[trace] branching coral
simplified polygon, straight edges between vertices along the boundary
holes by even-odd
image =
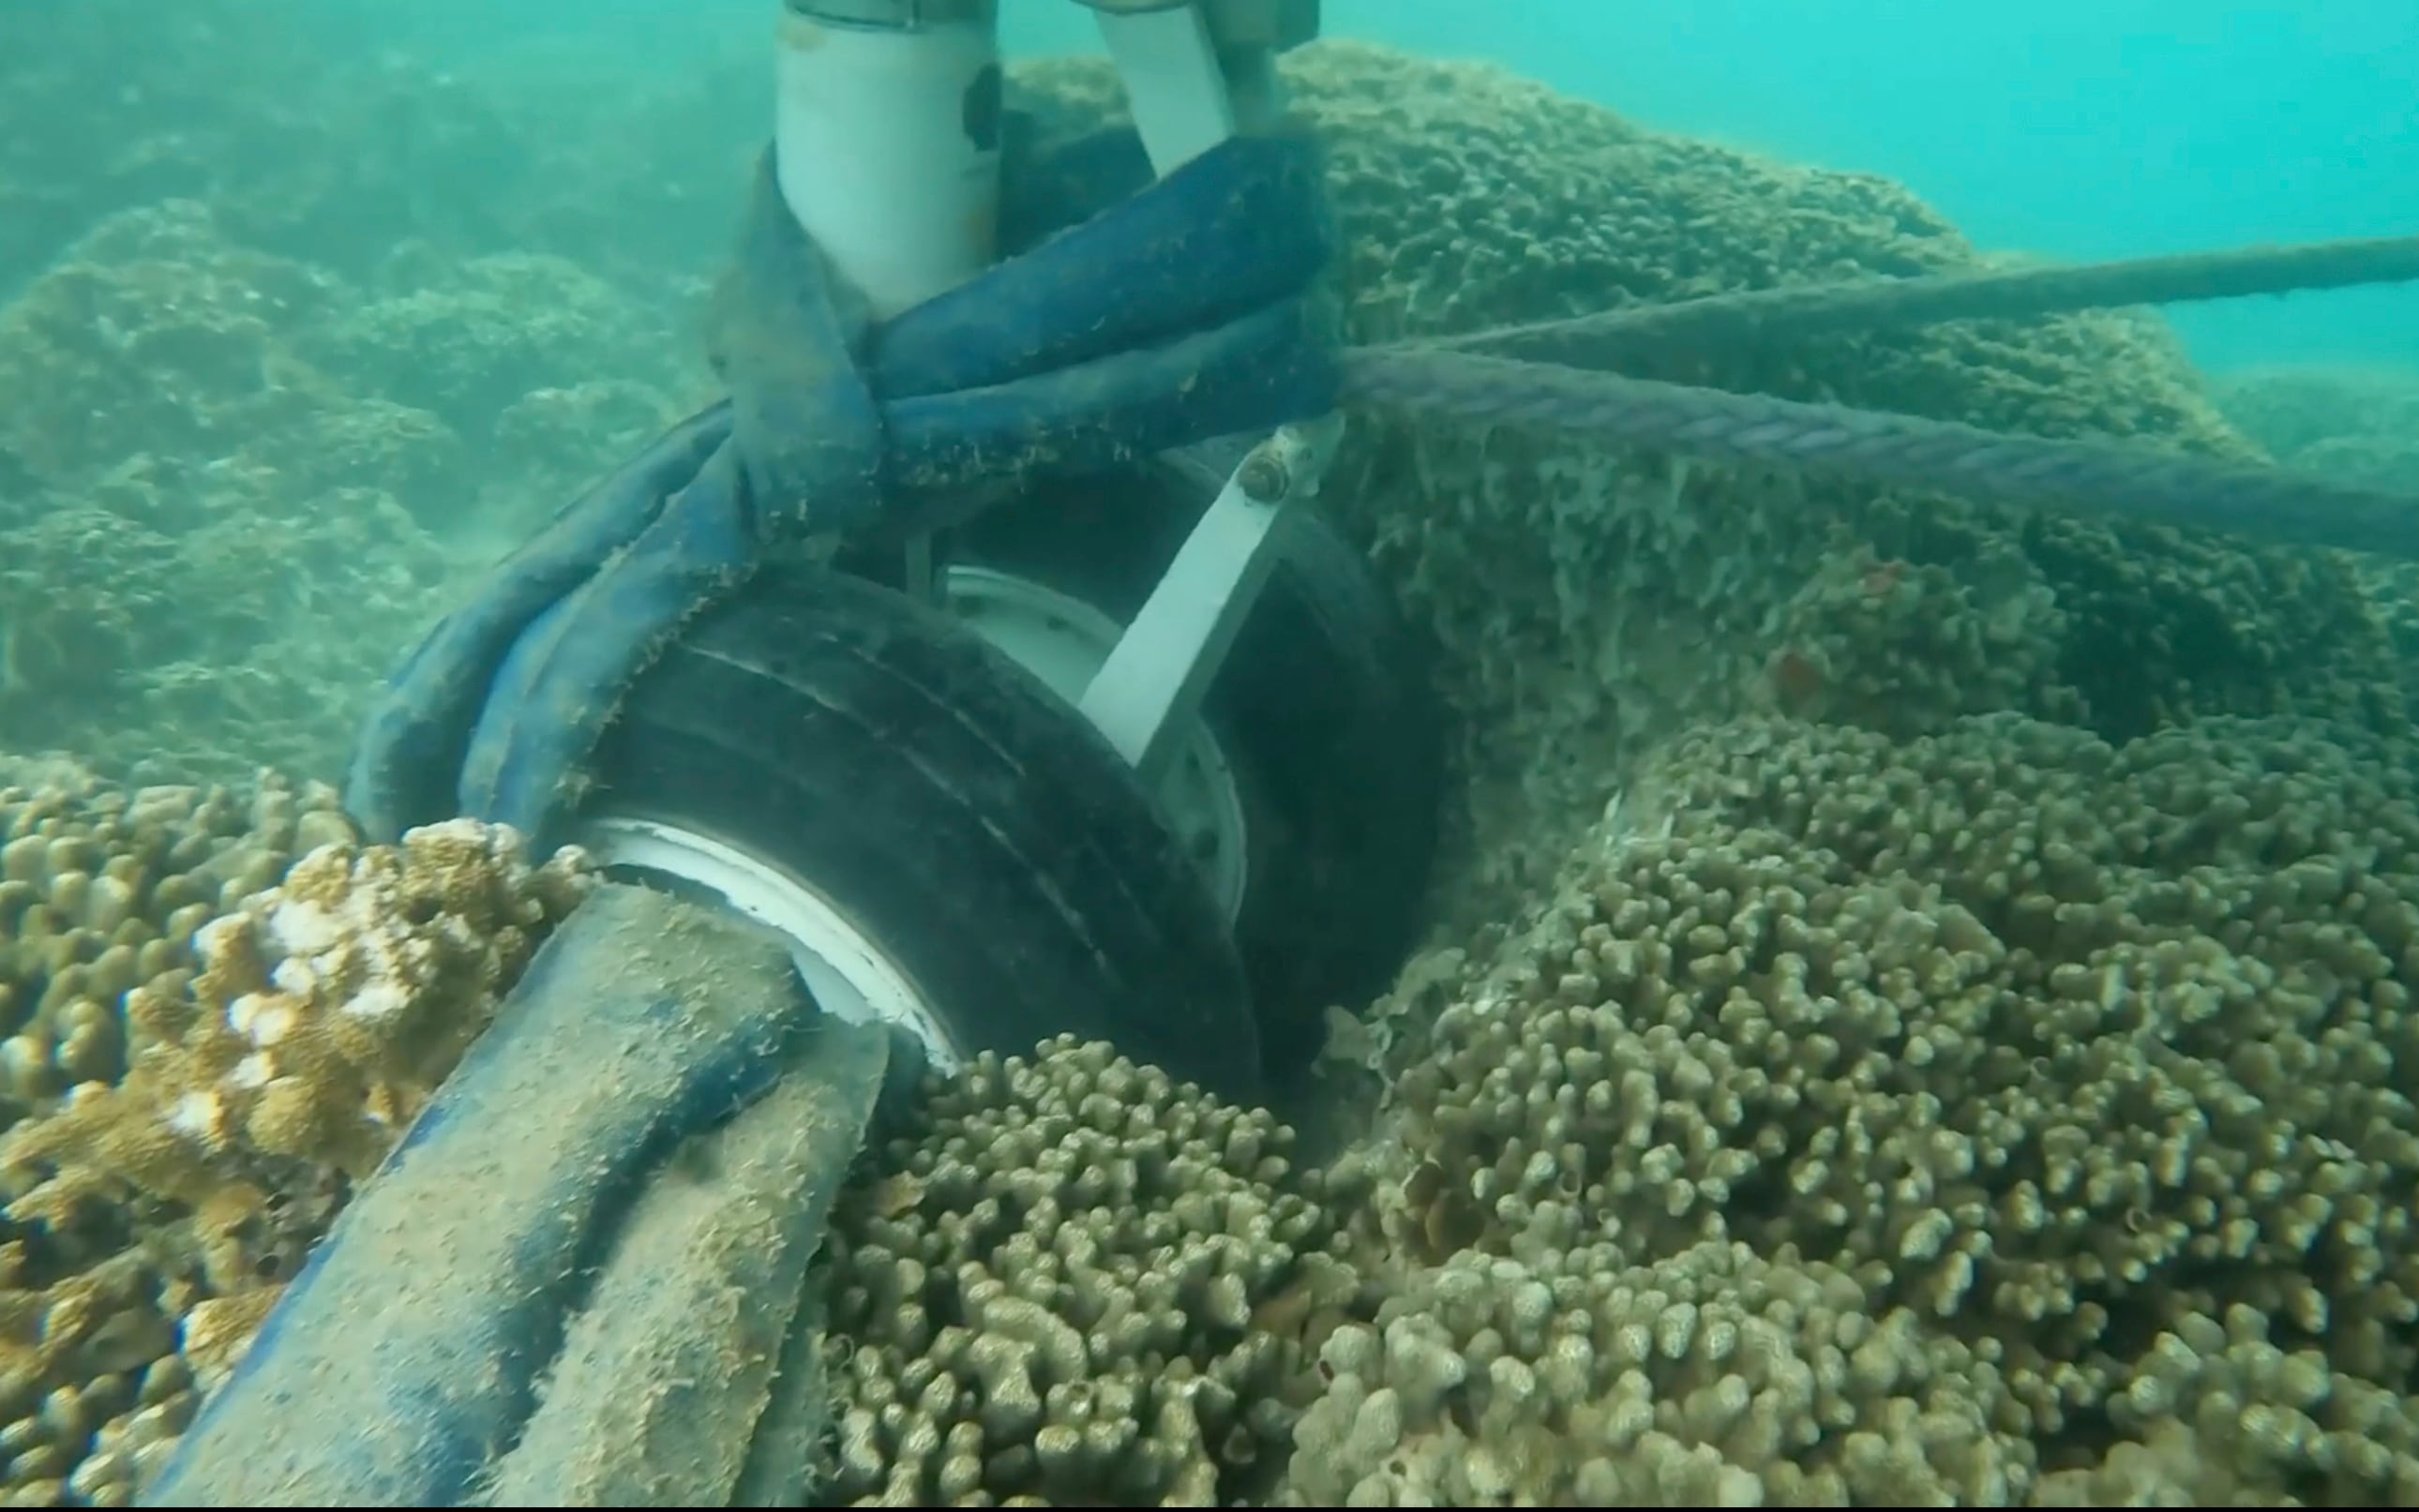
[[[463,822],[413,832],[400,848],[362,847],[325,789],[114,791],[68,767],[49,766],[0,795],[8,842],[0,848],[0,999],[18,1025],[6,1045],[9,1125],[0,1138],[0,1186],[10,1198],[0,1233],[0,1442],[11,1500],[123,1504],[138,1473],[168,1449],[205,1384],[227,1368],[348,1188],[375,1164],[486,1017],[548,926],[577,902],[586,879],[576,852],[531,869],[510,833]]]
[[[129,1066],[122,1080],[79,1084],[56,1108],[11,1131],[0,1145],[0,1169],[46,1172],[9,1205],[17,1220],[69,1227],[84,1204],[144,1195],[213,1216],[230,1237],[250,1227],[298,1167],[326,1166],[326,1180],[361,1179],[377,1163],[492,1011],[500,988],[516,977],[539,937],[578,901],[585,880],[578,852],[566,851],[534,871],[519,861],[513,832],[457,821],[412,831],[395,849],[332,842],[305,855],[276,886],[201,927],[193,939],[200,967],[182,992],[137,985],[124,995]],[[222,1264],[223,1285],[242,1272]]]
[[[1269,1482],[1293,1425],[1286,1396],[1303,1369],[1300,1327],[1322,1307],[1351,1300],[1357,1288],[1319,1253],[1330,1228],[1323,1210],[1294,1188],[1289,1131],[1264,1113],[1227,1107],[1102,1046],[1058,1042],[1030,1061],[984,1059],[961,1078],[931,1085],[917,1123],[889,1143],[835,1219],[841,1233],[824,1273],[833,1329],[848,1340],[833,1488],[842,1505],[966,1504],[978,1494],[1010,1504],[1211,1505]]]
[[[1657,1427],[1698,1422],[1704,1390],[1735,1391],[1717,1359],[1626,1387],[1616,1336],[1637,1297],[1757,1311],[1764,1272],[1726,1257],[1737,1245],[1814,1286],[1847,1332],[1797,1344],[1813,1374],[1861,1370],[1867,1336],[1907,1341],[1891,1381],[1937,1381],[1957,1399],[1847,1398],[1798,1427],[1682,1434],[1697,1480],[1621,1490],[1661,1505],[1721,1489],[1725,1466],[1761,1478],[1766,1501],[2007,1505],[2042,1488],[2140,1483],[2187,1396],[2199,1445],[2180,1492],[2244,1504],[2379,1504],[2419,1489],[2408,1377],[2419,1358],[2419,1106],[2405,1092],[2419,1044],[2407,980],[2419,958],[2419,814],[2411,779],[2358,733],[2226,720],[2112,748],[2082,732],[1996,716],[1903,745],[1844,729],[1749,723],[1684,739],[1576,863],[1558,900],[1491,958],[1465,956],[1433,1015],[1406,1002],[1389,1135],[1328,1174],[1365,1200],[1357,1221],[1417,1298],[1501,1256],[1550,1294],[1552,1326],[1589,1337],[1589,1384],[1521,1420],[1564,1446],[1538,1483],[1571,1496],[1592,1458],[1632,1443],[1580,1410],[1626,1390]],[[1487,1410],[1485,1381],[1403,1428],[1415,1439]],[[1372,1496],[1402,1474],[1372,1460],[1354,1485]],[[1297,1475],[1336,1462],[1307,1440]],[[1669,816],[1670,833],[1638,832],[1639,810]],[[1513,1357],[1542,1372],[1544,1342]]]

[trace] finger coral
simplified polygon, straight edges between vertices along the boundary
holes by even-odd
[[[1498,1353],[1543,1378],[1563,1350],[1575,1383],[1529,1397],[1501,1431],[1530,1446],[1519,1484],[1540,1497],[1689,1505],[1758,1478],[1770,1504],[2001,1504],[2169,1477],[2163,1494],[2221,1504],[2395,1504],[2419,1494],[2419,1402],[2404,1394],[2419,1352],[2419,1106],[2408,1094],[2419,1051],[2407,979],[2419,960],[2419,787],[2368,738],[2297,723],[2220,720],[2115,748],[2072,729],[1990,716],[1904,745],[1852,729],[1752,722],[1680,740],[1576,857],[1557,899],[1500,948],[1453,964],[1434,1010],[1400,1001],[1394,1102],[1382,1137],[1327,1174],[1364,1198],[1354,1221],[1413,1279],[1372,1339],[1439,1321],[1473,1362],[1387,1452],[1351,1462],[1317,1436],[1302,1440],[1296,1483],[1334,1498],[1465,1495],[1402,1467],[1470,1463],[1456,1447],[1501,1412]],[[1810,1395],[1785,1399],[1702,1327],[1718,1303],[1727,1342],[1757,1314],[1825,1332],[1794,1340]],[[1333,1435],[1394,1380],[1390,1354],[1354,1345],[1349,1385],[1304,1422]],[[1634,1396],[1682,1479],[1640,1483],[1636,1436],[1595,1413]],[[1514,1328],[1499,1312],[1525,1293],[1538,1315]],[[1743,1407],[1707,1418],[1709,1391]]]
[[[195,1388],[223,1374],[348,1189],[376,1164],[488,1014],[548,927],[578,902],[587,875],[576,852],[531,868],[512,833],[463,821],[416,831],[399,847],[362,847],[326,788],[115,790],[60,764],[32,764],[0,796],[1,1000],[16,1027],[5,1043],[10,1119],[0,1144],[0,1417],[11,1499],[124,1504],[139,1471],[164,1454],[193,1408]]]

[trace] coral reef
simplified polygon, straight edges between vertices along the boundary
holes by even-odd
[[[228,246],[202,206],[180,202],[120,213],[96,228],[0,315],[0,719],[144,780],[239,776],[258,763],[331,775],[360,695],[432,609],[447,566],[397,498],[449,487],[461,458],[429,417],[388,407],[357,407],[287,352],[282,338],[339,297],[323,274]],[[331,618],[353,633],[329,636]]]
[[[651,302],[686,286],[724,249],[771,98],[757,29],[700,22],[697,66],[599,80],[593,69],[526,48],[487,50],[467,66],[440,66],[341,17],[268,13],[248,0],[185,0],[167,13],[134,0],[89,0],[73,8],[17,7],[0,24],[0,187],[12,210],[0,228],[0,297],[38,272],[92,224],[115,212],[179,198],[210,203],[243,244],[376,284],[400,261],[452,261],[531,252],[562,255]]]
[[[326,788],[114,789],[72,768],[45,763],[0,794],[0,1005],[8,1013],[0,1169],[0,1452],[8,1504],[126,1504],[138,1475],[172,1445],[205,1386],[227,1369],[347,1190],[380,1157],[516,975],[539,934],[574,903],[585,881],[576,854],[530,869],[510,834],[465,823],[414,832],[400,848],[362,848]]]
[[[518,974],[538,938],[578,900],[584,879],[578,852],[565,850],[534,871],[519,864],[517,836],[464,819],[410,831],[397,847],[363,848],[347,837],[311,849],[270,888],[200,927],[190,941],[197,967],[177,991],[145,983],[122,994],[127,1068],[119,1079],[80,1081],[58,1105],[0,1143],[0,1167],[47,1167],[53,1174],[13,1198],[12,1212],[66,1227],[84,1202],[137,1193],[199,1210],[261,1208],[266,1184],[244,1179],[253,1165],[322,1165],[353,1180],[367,1176],[485,1022],[482,1012]]]
[[[18,8],[0,24],[0,190],[11,210],[0,226],[0,294],[14,289],[98,221],[116,211],[175,198],[213,198],[242,186],[263,162],[276,162],[305,136],[301,112],[288,113],[310,73],[308,46],[298,46],[285,19],[239,3],[206,2],[163,12],[121,5],[83,8]]]
[[[2235,424],[2285,465],[2358,485],[2419,492],[2419,369],[2349,368],[2305,365],[2237,371],[2211,380],[2212,397]],[[2357,567],[2397,652],[2399,685],[2406,702],[2419,697],[2419,568],[2400,562],[2362,562]]]
[[[1331,497],[1445,651],[1447,688],[1462,710],[1469,810],[1456,816],[1468,859],[1494,887],[1447,889],[1481,913],[1539,878],[1639,755],[1687,719],[1773,710],[1910,732],[2002,705],[2124,736],[2207,712],[2322,711],[2398,719],[2389,644],[2334,559],[1713,470],[1507,432],[1414,432],[1373,421],[1360,427]],[[319,60],[319,84],[223,4],[182,14],[192,46],[251,61],[265,97],[186,108],[243,146],[211,158],[201,127],[159,147],[183,167],[110,192],[206,194],[224,236],[345,282],[310,330],[278,338],[345,399],[316,429],[342,465],[323,473],[273,455],[282,517],[304,488],[379,488],[419,522],[491,553],[693,392],[697,344],[667,319],[717,256],[747,156],[761,136],[759,59],[748,50],[630,96],[571,77],[435,76],[404,58]],[[1373,341],[1783,282],[1973,266],[1980,256],[1924,205],[1878,178],[1786,166],[1651,131],[1496,70],[1330,41],[1289,62],[1302,111],[1331,142],[1352,334]],[[2062,435],[2097,433],[2246,452],[2205,401],[2154,321],[2108,314],[2026,324],[1967,322],[1886,339],[1833,338],[1778,350],[1689,351],[1646,366],[1658,376],[1876,405]],[[357,677],[306,666],[333,649],[303,640],[245,660],[232,645],[153,667],[97,604],[69,617],[104,621],[93,660],[142,668],[117,727],[201,721],[217,705],[248,706],[240,727],[342,726]],[[1063,121],[1118,109],[1105,66],[1060,60],[1016,69],[1019,98]],[[260,762],[326,775],[331,737],[273,750],[227,731],[214,777]],[[378,539],[350,560],[424,575],[419,546]],[[34,676],[51,677],[57,630],[24,636]],[[54,559],[115,521],[89,517],[42,548]],[[97,721],[54,740],[102,760]],[[106,128],[147,141],[161,129],[139,110]],[[1863,585],[1903,579],[1916,591],[1874,606]],[[58,73],[26,64],[31,100]],[[9,492],[11,447],[0,444],[0,496]],[[391,661],[401,631],[359,659]],[[162,457],[173,423],[139,446]]]
[[[1388,1089],[1368,1136],[1322,1167],[1302,1167],[1273,1117],[1228,1108],[1101,1046],[1066,1044],[936,1078],[844,1195],[819,1281],[841,1358],[831,1488],[848,1504],[2401,1504],[2419,1496],[2418,1105],[2405,1092],[2419,1037],[2406,980],[2419,950],[2419,791],[2395,748],[2356,727],[2221,718],[2123,744],[2004,713],[1906,741],[1851,727],[1764,719],[1703,728],[1673,744],[1574,855],[1549,904],[1416,963],[1331,1067],[1340,1090],[1376,1071]],[[278,1274],[410,1106],[377,1088],[427,1085],[578,880],[513,871],[500,837],[449,825],[391,853],[335,840],[202,927],[173,1056],[362,988],[360,963],[417,961],[439,981],[398,1081],[365,1083],[356,1057],[316,1076],[354,1122],[316,1119],[316,1160],[286,1157],[261,1119],[192,1119],[193,1079],[144,1075],[51,1101],[0,1145],[24,1245],[142,1227],[146,1237],[18,1292],[26,1317],[180,1318],[95,1335],[140,1369],[26,1362],[35,1468],[72,1475],[144,1422],[159,1446],[257,1321]],[[163,1142],[236,1130],[242,1175],[215,1187],[158,1176]],[[295,974],[253,955],[299,927],[319,948],[338,918],[352,943]],[[76,1132],[89,1106],[117,1108],[127,1146]],[[133,991],[128,1020],[148,1022],[175,980]]]
[[[0,776],[0,995],[10,1035],[0,1048],[7,1129],[37,1128],[77,1085],[109,1086],[125,1074],[127,1054],[124,1000],[131,992],[175,995],[191,980],[193,932],[242,898],[275,882],[302,844],[343,824],[323,795],[268,782],[253,792],[166,788],[127,793],[58,763],[13,763]],[[193,1319],[203,1294],[193,1277],[192,1220],[131,1204],[67,1227],[0,1218],[0,1441],[8,1499],[16,1504],[125,1504],[136,1465],[154,1462],[188,1420],[197,1398],[178,1339],[208,1353],[214,1326],[249,1325],[223,1305]],[[273,1232],[253,1236],[266,1253],[295,1246]]]
[[[532,531],[572,489],[663,424],[677,406],[665,390],[617,377],[655,367],[677,384],[679,364],[648,361],[672,340],[578,268],[542,257],[492,257],[453,269],[445,285],[377,299],[318,270],[234,245],[206,206],[174,202],[118,213],[93,229],[0,314],[0,718],[54,747],[142,780],[235,779],[259,764],[333,777],[363,700],[470,568]]]
[[[1927,1333],[1905,1312],[1874,1321],[1853,1277],[1784,1250],[1768,1261],[1745,1243],[1705,1242],[1642,1264],[1613,1244],[1583,1245],[1524,1261],[1465,1253],[1384,1303],[1375,1322],[1338,1329],[1319,1357],[1333,1384],[1302,1420],[1287,1505],[2008,1505],[2010,1458],[1966,1384],[1977,1363],[1962,1341]]]
[[[1337,1013],[1321,1088],[1357,1137],[1312,1161],[1275,1116],[1227,1107],[1102,1046],[1059,1043],[927,1082],[840,1199],[818,1288],[835,1360],[830,1498],[848,1504],[2408,1504],[2419,1502],[2419,841],[2397,578],[2368,563],[1718,470],[1507,432],[1414,430],[1359,423],[1328,496],[1441,653],[1466,788],[1437,940],[1366,1014]],[[675,312],[726,236],[762,86],[704,70],[639,99],[570,81],[515,92],[381,58],[328,70],[239,4],[180,6],[116,100],[80,101],[100,4],[0,23],[0,185],[28,209],[0,238],[0,710],[8,745],[79,754],[0,769],[0,1501],[122,1506],[246,1345],[285,1280],[582,888],[576,856],[532,869],[505,833],[455,824],[367,848],[311,776],[331,774],[358,701],[463,572],[693,394],[697,370]],[[1749,286],[1974,266],[1983,255],[1901,188],[1664,136],[1493,70],[1331,41],[1288,60],[1301,109],[1330,143],[1352,333],[1379,341]],[[2214,409],[2153,319],[2108,315],[1660,357],[1650,375],[2069,434],[2366,467],[2335,390],[2222,384]],[[1102,64],[1021,67],[1014,87],[1061,124],[1117,109]],[[24,149],[39,133],[81,147],[72,174]]]
[[[2012,1504],[2059,1486],[2136,1486],[2154,1474],[2197,1504],[2396,1504],[2419,1494],[2419,1405],[2406,1395],[2419,1354],[2419,1108],[2407,1094],[2419,1047],[2407,976],[2419,962],[2419,793],[2396,748],[2303,721],[2220,719],[2111,748],[2086,732],[1995,715],[1907,743],[1847,728],[1748,721],[1679,740],[1576,857],[1556,901],[1498,947],[1440,960],[1380,1011],[1392,1088],[1379,1136],[1326,1173],[1331,1187],[1368,1194],[1354,1221],[1383,1264],[1419,1263],[1375,1325],[1328,1346],[1335,1393],[1308,1419],[1296,1480],[1383,1505],[1471,1494],[1472,1443],[1517,1458],[1512,1484],[1539,1499],[1696,1504],[1756,1479],[1772,1504]]]
[[[1332,1227],[1323,1210],[1298,1189],[1289,1157],[1292,1133],[1264,1112],[1234,1110],[1101,1045],[1060,1041],[1030,1061],[986,1058],[959,1077],[929,1084],[915,1124],[891,1138],[841,1206],[824,1275],[831,1330],[849,1343],[830,1493],[842,1504],[958,1505],[978,1491],[1009,1504],[1224,1505],[1247,1489],[1265,1489],[1283,1461],[1294,1415],[1285,1397],[1305,1367],[1301,1330],[1317,1312],[1351,1303],[1358,1283],[1322,1252]]]
[[[2228,420],[2282,463],[2348,482],[2405,490],[2419,490],[2419,370],[2304,366],[2232,371],[2211,381],[2211,397]]]

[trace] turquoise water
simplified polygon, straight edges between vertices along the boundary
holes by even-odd
[[[1823,166],[1875,172],[1910,184],[1985,246],[2081,259],[2419,230],[2419,7],[2403,0],[2310,0],[2291,7],[2181,0],[2032,0],[2024,6],[1959,6],[1930,0],[1684,0],[1656,4],[1574,0],[1326,0],[1326,30],[1437,55],[1486,58],[1644,122]],[[599,49],[629,48],[635,66],[674,67],[689,40],[741,36],[763,23],[771,0],[555,0],[511,8],[458,0],[362,12],[356,0],[320,0],[339,35],[373,35],[470,54],[514,37],[581,38]],[[2173,312],[2196,359],[2211,368],[2280,361],[2419,360],[2419,289],[2396,288]],[[1093,17],[1071,0],[1006,0],[1003,22],[1008,45],[1025,53],[1091,50]]]
[[[1391,39],[1424,51],[1482,54],[1652,123],[1827,166],[1874,171],[1909,183],[1982,244],[2079,259],[2419,230],[2419,8],[2394,0],[2314,0],[2291,7],[2165,0],[2033,0],[2021,6],[1949,6],[1931,0],[1685,0],[1685,4],[1481,7],[1441,0],[1341,0],[1333,7],[1339,29],[1377,35],[1391,11]],[[2213,366],[2278,357],[2396,359],[2419,354],[2419,292],[2397,290],[2174,313],[2200,361]]]

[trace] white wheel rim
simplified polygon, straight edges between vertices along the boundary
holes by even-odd
[[[607,814],[583,823],[575,841],[602,865],[664,874],[712,892],[732,910],[767,928],[784,940],[809,990],[822,1010],[850,1022],[893,1024],[915,1034],[938,1070],[955,1070],[966,1057],[943,1021],[897,962],[827,898],[785,870],[726,841],[657,821]]]
[[[979,566],[950,565],[940,574],[939,595],[948,612],[1039,678],[1072,708],[1118,642],[1123,627],[1092,605],[1025,579]],[[1195,717],[1179,735],[1179,755],[1152,795],[1163,819],[1204,872],[1230,927],[1240,914],[1248,878],[1247,827],[1240,788],[1225,754],[1206,722]]]

